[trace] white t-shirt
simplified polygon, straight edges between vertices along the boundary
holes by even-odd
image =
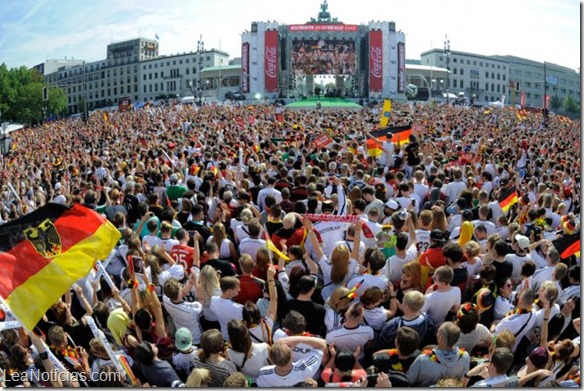
[[[358,359],[362,359],[364,356],[364,345],[370,340],[374,339],[374,331],[372,327],[361,325],[355,328],[349,329],[344,326],[339,329],[327,334],[326,339],[327,344],[331,344],[334,343],[337,351],[344,349],[355,352],[359,346],[361,349],[361,353]]]
[[[325,315],[325,325],[327,330],[327,334],[333,331],[340,329],[344,320],[342,316],[337,312],[336,312],[330,307],[325,305],[326,312]]]
[[[310,345],[302,343],[298,343],[292,350],[292,361],[305,360],[309,358],[311,354],[318,350]],[[288,337],[285,331],[281,329],[279,329],[274,332],[273,337],[273,341],[274,343],[283,338]]]
[[[519,278],[521,268],[524,262],[531,259],[530,255],[528,254],[521,256],[511,253],[513,254],[507,254],[503,260],[508,261],[513,265],[512,278]]]
[[[225,299],[220,297],[215,296],[211,298],[210,308],[212,312],[216,315],[221,327],[221,331],[225,340],[228,340],[227,326],[230,320],[237,319],[242,320],[242,312],[243,306],[229,299]]]
[[[389,284],[389,280],[386,275],[379,274],[377,275],[365,274],[363,275],[356,276],[350,280],[347,284],[347,288],[351,289],[363,280],[363,282],[356,292],[358,297],[354,300],[356,301],[362,295],[367,288],[375,286],[379,288],[383,291],[385,291]]]
[[[371,309],[364,309],[364,321],[366,325],[371,327],[374,331],[378,332],[382,329],[384,325],[387,320],[387,310],[382,307],[378,307]]]
[[[184,353],[179,351],[172,356],[172,362],[174,366],[178,369],[182,369],[187,376],[190,374],[190,370],[193,366],[194,359],[198,356],[198,352],[195,345],[190,353]]]
[[[402,276],[402,269],[405,264],[417,258],[418,254],[417,250],[416,245],[412,244],[406,251],[406,254],[404,258],[401,258],[396,254],[387,259],[386,265],[383,270],[387,276],[390,282],[395,285],[399,282]]]
[[[466,262],[461,263],[461,267],[466,267],[468,274],[469,278],[473,278],[475,276],[479,273],[479,270],[482,265],[483,264],[481,259],[479,258],[474,264],[470,264]]]
[[[192,340],[194,344],[198,345],[200,342],[200,338],[202,334],[202,330],[199,323],[199,317],[203,309],[202,304],[196,301],[194,302],[190,302],[182,301],[178,304],[174,303],[165,295],[163,297],[163,303],[166,310],[169,314],[174,323],[176,329],[184,327],[190,330],[193,339]]]
[[[170,253],[170,252],[174,246],[180,243],[178,240],[170,238],[166,239],[159,238],[159,242],[158,240],[157,244],[163,247],[166,252]]]
[[[239,252],[242,256],[242,254],[249,254],[255,261],[257,257],[257,252],[259,248],[266,245],[266,241],[258,238],[253,238],[247,237],[240,241],[239,248]]]
[[[160,240],[157,236],[153,235],[147,235],[142,238],[142,247],[144,251],[146,251],[146,247],[151,248],[155,245],[159,244]]]
[[[238,352],[230,348],[227,349],[227,358],[235,364],[240,372],[254,380],[256,380],[261,369],[269,364],[268,360],[269,354],[269,345],[266,343],[258,343],[252,342],[251,352],[244,364],[245,357],[244,353]]]
[[[461,302],[461,290],[457,287],[451,287],[450,291],[443,292],[435,291],[425,295],[425,302],[422,311],[428,314],[434,321],[437,326],[441,325],[444,321],[447,314],[453,306],[459,306]]]
[[[467,352],[471,352],[475,345],[482,341],[487,340],[493,338],[491,333],[482,323],[478,323],[475,329],[471,333],[465,334],[461,333],[458,341],[456,345],[460,348],[464,348]]]
[[[312,353],[307,358],[293,362],[293,368],[289,373],[283,376],[278,375],[275,371],[275,365],[270,365],[262,368],[260,371],[256,382],[259,387],[290,387],[309,378],[313,378],[318,373],[323,357],[323,352],[318,349],[314,349]]]
[[[416,250],[417,248],[419,254],[423,253],[425,251],[429,248],[430,244],[430,231],[425,229],[419,229],[415,231],[416,235]]]

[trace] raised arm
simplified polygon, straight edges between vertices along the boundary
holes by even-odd
[[[276,271],[272,264],[267,271],[267,278],[268,290],[270,301],[266,314],[268,318],[275,322],[277,314],[277,306],[278,296],[274,277],[275,279]]]
[[[317,258],[320,260],[324,255],[324,253],[320,244],[314,232],[314,229],[311,221],[307,218],[302,218],[302,222],[306,230],[314,250]]]

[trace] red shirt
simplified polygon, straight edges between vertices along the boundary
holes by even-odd
[[[233,300],[236,302],[243,305],[249,300],[255,303],[263,296],[262,288],[265,282],[252,275],[250,276],[242,275],[238,277],[240,284],[240,290],[238,296]]]
[[[173,246],[170,252],[170,256],[179,264],[183,265],[186,273],[190,273],[194,258],[194,249],[188,246],[182,244],[178,244]]]

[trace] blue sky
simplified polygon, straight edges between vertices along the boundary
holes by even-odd
[[[296,0],[288,2],[273,0],[105,0],[93,1],[71,0],[0,0],[0,62],[12,67],[37,65],[47,59],[72,58],[93,61],[105,59],[107,43],[143,36],[153,39],[156,33],[160,38],[160,55],[195,51],[201,33],[206,48],[221,48],[232,57],[240,57],[241,43],[240,33],[249,28],[253,20],[275,20],[283,24],[304,23],[317,15],[322,0]],[[400,1],[378,0],[329,0],[329,10],[332,16],[347,24],[359,24],[374,20],[394,20],[397,29],[406,32],[406,58],[419,60],[421,52],[434,48],[442,48],[447,33],[451,49],[488,55],[497,54],[510,54],[539,61],[546,61],[576,69],[580,67],[581,40],[580,21],[580,2],[573,0],[500,0],[480,1],[458,0],[404,0]]]

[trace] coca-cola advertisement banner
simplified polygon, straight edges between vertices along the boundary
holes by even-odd
[[[406,87],[405,54],[405,44],[401,42],[397,44],[397,54],[398,58],[397,62],[398,66],[398,82],[397,93],[404,93]]]
[[[294,32],[317,31],[325,31],[348,32],[354,32],[358,31],[359,25],[331,24],[304,24],[300,25],[289,25],[289,31]]]
[[[525,106],[526,104],[526,96],[525,92],[521,92],[520,97],[520,104],[521,106]]]
[[[241,87],[242,93],[249,93],[250,89],[249,88],[249,43],[242,43],[242,57],[241,62],[242,60],[241,69],[242,70]]]
[[[370,68],[369,81],[369,88],[370,92],[378,92],[382,91],[383,68],[382,57],[382,31],[369,31],[369,64]]]
[[[266,92],[278,92],[278,31],[265,31],[265,51],[264,55],[265,79],[265,88]]]

